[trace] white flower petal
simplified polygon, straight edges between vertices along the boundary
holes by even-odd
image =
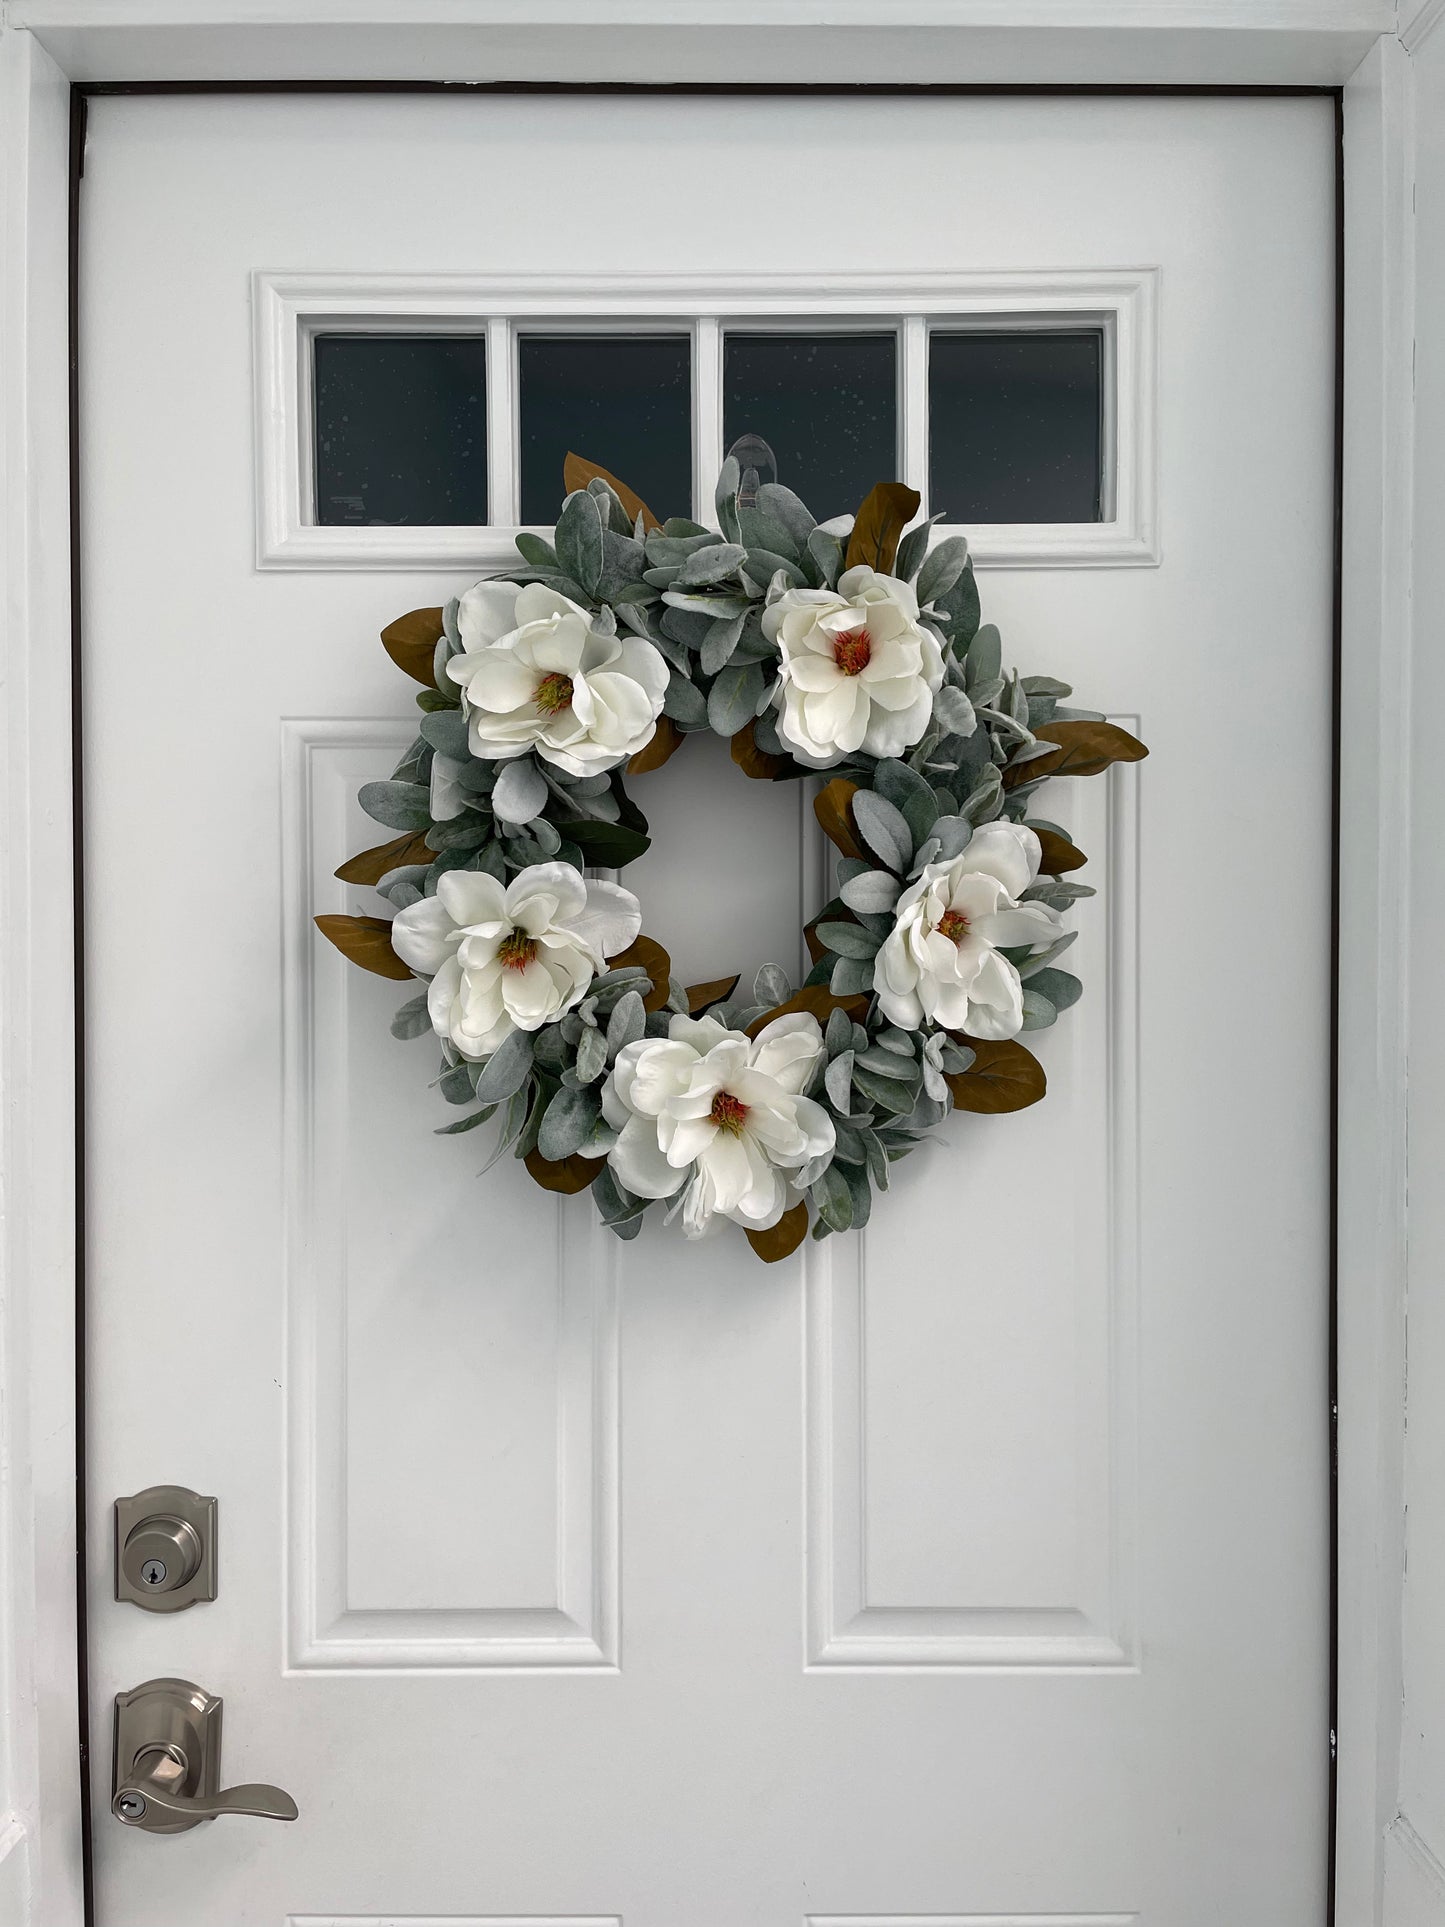
[[[443,873],[438,882],[436,896],[459,928],[502,922],[506,917],[506,897],[502,884],[488,873],[480,871],[451,870]]]
[[[881,758],[900,757],[905,750],[921,740],[928,726],[932,712],[932,693],[925,684],[906,709],[890,709],[880,704],[871,705],[869,726],[862,745],[866,753]]]
[[[558,1012],[559,1000],[556,985],[550,973],[538,959],[521,968],[505,968],[501,974],[501,994],[505,1008],[520,1029],[534,1030]]]
[[[580,676],[588,641],[587,619],[578,613],[558,618],[547,623],[530,626],[519,633],[527,646],[526,652],[537,669],[544,675],[557,674],[573,678]]]
[[[660,1039],[645,1039],[624,1047],[618,1055],[609,1087],[613,1087],[628,1109],[655,1118],[669,1100],[685,1092],[698,1061],[697,1052],[684,1042]]]
[[[701,1150],[697,1161],[711,1184],[715,1209],[730,1216],[754,1186],[755,1174],[742,1136],[714,1129],[709,1142]],[[676,1157],[670,1152],[670,1161],[676,1163]]]
[[[427,990],[428,1010],[434,1031],[441,1037],[449,1036],[452,1011],[462,980],[461,967],[455,958],[447,958],[439,966]]]
[[[824,1047],[822,1030],[815,1016],[807,1012],[790,1012],[772,1020],[756,1035],[751,1054],[752,1068],[776,1082],[782,1090],[795,1094],[801,1092],[808,1082]]]
[[[617,1142],[608,1153],[608,1162],[622,1186],[635,1195],[650,1198],[669,1197],[679,1188],[681,1174],[668,1163],[658,1144],[655,1128],[647,1119],[633,1115],[623,1125]]]
[[[559,592],[541,583],[530,583],[517,592],[515,604],[514,627],[520,630],[531,624],[561,616],[570,615],[581,618],[584,627],[589,626],[591,619],[588,612]]]
[[[670,1019],[669,1034],[671,1039],[687,1043],[700,1056],[709,1052],[718,1044],[739,1034],[731,1031],[716,1018],[711,1016],[695,1017],[679,1013]]]
[[[532,702],[539,676],[507,648],[498,646],[476,654],[453,658],[448,671],[463,687],[469,704],[498,715],[509,715]]]
[[[570,927],[593,951],[604,959],[628,949],[638,936],[641,926],[641,909],[637,897],[621,885],[601,880],[589,879],[585,882],[586,899],[584,908],[569,919]]]
[[[1028,826],[1001,820],[978,827],[956,862],[961,871],[978,872],[996,877],[1011,897],[1018,898],[1037,877],[1042,849],[1037,834]]]
[[[1022,987],[1017,969],[996,951],[989,950],[969,990],[969,1004],[966,1027],[970,1034],[987,1039],[1001,1039],[1015,1037],[1022,1027]]]
[[[705,1153],[720,1133],[718,1125],[706,1114],[694,1117],[678,1116],[674,1105],[670,1104],[658,1121],[657,1136],[669,1165],[678,1170],[684,1169]]]
[[[391,944],[397,955],[414,970],[429,976],[434,975],[455,952],[460,937],[455,924],[439,897],[424,898],[397,911],[391,926]]]
[[[1002,947],[1045,944],[1053,941],[1059,933],[1061,921],[1056,912],[1041,903],[1002,909],[982,919],[975,927],[976,933],[988,943]]]
[[[520,585],[504,580],[478,581],[459,598],[457,624],[463,650],[468,652],[486,648],[514,628],[516,619],[514,612]],[[459,659],[454,657],[447,667],[452,674]]]
[[[587,908],[588,885],[577,869],[564,862],[554,861],[530,866],[520,871],[505,891],[505,915],[534,937],[552,922],[569,924]],[[537,918],[540,910],[547,912],[540,923]]]

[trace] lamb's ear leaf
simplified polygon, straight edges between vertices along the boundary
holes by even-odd
[[[334,874],[339,880],[362,885],[373,885],[392,870],[411,864],[432,863],[436,855],[421,834],[408,834],[360,853],[342,865]]]
[[[1027,824],[1034,829],[1041,846],[1040,875],[1057,877],[1082,867],[1088,860],[1085,854],[1058,832]]]
[[[587,1188],[605,1167],[607,1160],[587,1158],[576,1152],[560,1162],[544,1159],[538,1150],[534,1149],[523,1158],[526,1168],[536,1183],[544,1189],[565,1195],[573,1195]]]
[[[646,971],[651,981],[651,990],[643,999],[644,1008],[648,1013],[659,1011],[667,1005],[671,967],[670,955],[658,942],[641,933],[627,949],[606,959],[610,970],[635,967]]]
[[[755,740],[756,718],[733,735],[730,740],[731,756],[734,763],[749,777],[761,780],[771,780],[792,767],[789,757],[760,749]]]
[[[765,1026],[784,1015],[800,1012],[812,1014],[823,1027],[834,1009],[842,1009],[852,1021],[861,1022],[866,1015],[870,1000],[867,994],[835,995],[824,983],[805,986],[784,1002],[762,1014],[746,1027],[746,1034],[754,1039]]]
[[[684,733],[670,717],[664,714],[658,717],[655,731],[648,743],[628,760],[626,767],[628,774],[645,773],[663,766],[683,743]]]
[[[641,515],[645,529],[650,532],[660,527],[658,519],[636,493],[600,465],[569,451],[564,462],[564,489],[568,494],[585,489],[593,478],[600,478],[610,486],[635,524],[637,517]]]
[[[732,995],[740,979],[740,972],[731,976],[687,987],[686,991],[689,1015],[695,1015],[713,1004],[724,1001]]]
[[[1116,762],[1136,762],[1149,754],[1145,745],[1119,726],[1104,721],[1067,721],[1043,723],[1034,733],[1038,739],[1059,745],[1053,753],[1004,768],[1001,778],[1006,789],[1047,776],[1086,776],[1098,774]]]
[[[852,818],[851,801],[859,786],[845,778],[837,777],[826,784],[814,799],[814,812],[825,834],[845,856],[867,862],[863,848],[857,837]]]
[[[776,1225],[765,1231],[748,1230],[746,1236],[756,1255],[765,1263],[771,1264],[786,1258],[801,1244],[807,1233],[808,1215],[806,1203],[800,1202],[783,1214]]]
[[[826,922],[838,922],[857,925],[861,932],[865,927],[852,910],[839,898],[834,898],[804,926],[803,937],[812,963],[816,965],[832,946],[819,935],[819,926]]]
[[[319,930],[350,961],[379,976],[400,981],[412,979],[413,974],[409,966],[397,956],[391,945],[391,925],[389,920],[373,917],[330,914],[316,916],[314,920]]]
[[[382,643],[392,660],[403,672],[428,689],[435,688],[435,647],[444,632],[443,610],[437,607],[413,610],[395,620],[381,632]]]
[[[1020,1110],[1044,1098],[1047,1080],[1041,1063],[1016,1040],[982,1040],[959,1034],[955,1040],[974,1052],[974,1062],[967,1071],[944,1074],[956,1109],[983,1114],[998,1114]]]
[[[917,512],[921,499],[917,491],[897,482],[880,482],[874,486],[859,508],[845,554],[845,569],[864,564],[881,573],[891,571],[903,531]]]

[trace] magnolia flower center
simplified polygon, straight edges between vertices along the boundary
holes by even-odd
[[[560,672],[550,672],[539,682],[534,692],[534,704],[543,716],[552,716],[572,703],[574,685],[571,678]]]
[[[834,639],[834,655],[836,664],[845,676],[857,676],[871,661],[871,640],[867,627],[857,629],[840,632]]]
[[[937,931],[955,944],[961,943],[969,931],[969,920],[963,913],[955,909],[949,909],[938,922],[936,926]]]
[[[535,960],[539,947],[537,941],[520,930],[512,930],[498,945],[497,959],[505,970],[524,971]]]
[[[740,1135],[749,1113],[749,1107],[728,1091],[719,1091],[715,1097],[710,1112],[710,1119],[720,1129],[734,1136]]]

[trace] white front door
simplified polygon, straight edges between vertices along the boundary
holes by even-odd
[[[1334,154],[1327,99],[300,97],[107,98],[90,103],[81,233],[91,1718],[99,1927],[805,1927],[1320,1927],[1325,1911],[1329,1705],[1327,1396]],[[499,557],[466,496],[484,451],[493,523],[524,520],[552,435],[619,469],[586,435],[623,418],[644,461],[703,476],[731,437],[747,379],[755,408],[847,461],[886,442],[880,474],[967,491],[983,606],[1014,661],[1141,733],[1152,759],[1049,800],[1092,858],[1076,953],[1086,996],[1037,1042],[1051,1093],[1016,1117],[956,1117],[897,1172],[869,1227],[764,1270],[737,1233],[685,1246],[675,1226],[624,1245],[506,1161],[479,1178],[484,1134],[444,1137],[432,1046],[387,1035],[402,988],[352,971],[312,931],[313,913],[380,907],[332,874],[373,832],[354,792],[392,768],[417,712],[375,636],[396,615],[452,596]],[[802,786],[751,783],[704,740],[634,787],[655,844],[626,876],[686,982],[796,958],[824,869]],[[167,1838],[110,1817],[114,1696],[163,1675],[225,1697],[224,1783],[279,1782],[301,1808],[296,1825],[230,1816]],[[167,1616],[112,1597],[111,1501],[161,1482],[218,1499],[218,1597]],[[315,336],[461,339],[433,420],[374,369],[325,387]],[[1031,350],[989,377],[976,338],[1094,341],[1096,455],[1074,386]],[[821,384],[809,374],[829,337],[891,343]],[[664,342],[640,380],[589,340]],[[788,333],[803,346],[749,363],[735,340]],[[399,452],[376,460],[380,408]]]

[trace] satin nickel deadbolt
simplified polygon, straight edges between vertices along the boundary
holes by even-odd
[[[244,1814],[281,1820],[297,1819],[297,1805],[283,1789],[260,1783],[220,1789],[221,1699],[184,1679],[155,1679],[116,1697],[112,1811],[121,1823],[155,1833],[179,1833],[221,1815]]]
[[[115,1502],[115,1597],[154,1612],[172,1612],[216,1598],[217,1501],[180,1487],[156,1486]]]

